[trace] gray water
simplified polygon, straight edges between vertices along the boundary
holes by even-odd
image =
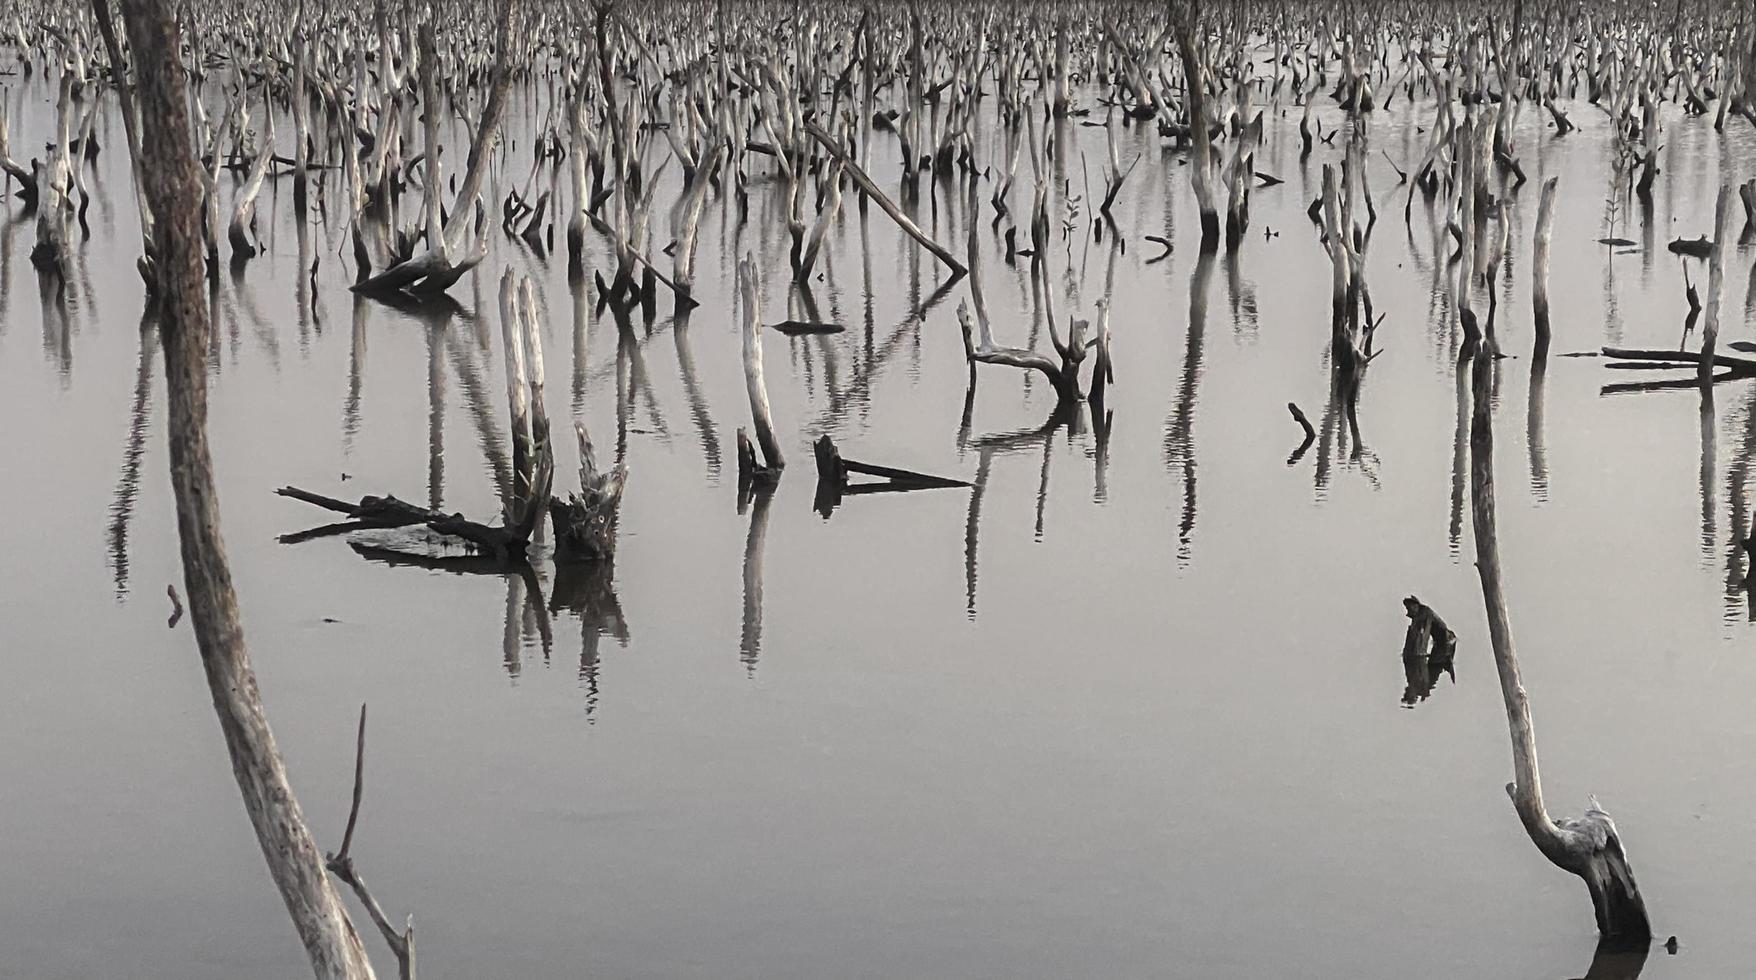
[[[1534,851],[1504,795],[1511,757],[1472,560],[1452,314],[1433,271],[1434,230],[1418,193],[1407,231],[1394,171],[1418,163],[1432,109],[1399,100],[1372,118],[1372,180],[1382,214],[1369,248],[1369,282],[1385,321],[1360,402],[1364,450],[1324,441],[1291,466],[1293,400],[1321,426],[1328,392],[1328,264],[1304,213],[1336,148],[1299,161],[1295,111],[1272,120],[1257,167],[1287,180],[1252,196],[1253,224],[1238,253],[1202,259],[1185,165],[1150,129],[1124,132],[1123,162],[1143,153],[1114,210],[1126,251],[1092,239],[1105,132],[1068,120],[1061,165],[1079,213],[1050,251],[1059,310],[1086,317],[1109,294],[1117,360],[1113,429],[1101,448],[1089,417],[1049,429],[1054,392],[1013,369],[983,367],[967,423],[956,286],[881,215],[847,202],[812,294],[838,336],[765,339],[768,386],[790,468],[771,501],[738,513],[733,431],[747,421],[731,282],[737,257],[755,254],[769,323],[789,313],[788,240],[764,163],[744,227],[726,198],[708,199],[694,316],[618,323],[567,284],[565,255],[543,259],[497,234],[491,259],[453,288],[456,309],[410,315],[348,294],[352,268],[315,216],[304,248],[323,261],[308,297],[289,182],[264,192],[265,256],[221,278],[209,383],[224,531],[266,709],[319,842],[336,847],[348,807],[356,710],[370,703],[366,799],[354,855],[394,920],[413,913],[425,977],[1582,976],[1596,935],[1584,889]],[[1678,956],[1654,947],[1643,977],[1723,977],[1752,961],[1755,659],[1735,537],[1748,528],[1756,386],[1721,384],[1705,426],[1693,390],[1603,396],[1603,384],[1646,379],[1567,352],[1679,342],[1684,274],[1664,243],[1709,231],[1717,183],[1749,178],[1756,133],[1670,117],[1651,215],[1624,203],[1614,230],[1643,244],[1628,256],[1601,247],[1614,146],[1603,113],[1577,104],[1578,133],[1555,140],[1525,113],[1512,250],[1501,282],[1496,430],[1502,561],[1553,812],[1577,813],[1591,792],[1616,816],[1660,935],[1679,935]],[[165,586],[182,583],[165,457],[163,378],[154,330],[142,328],[136,221],[119,118],[101,122],[91,233],[63,302],[40,290],[15,200],[0,231],[0,550],[0,976],[295,977],[307,968],[240,806],[186,621],[167,631]],[[286,483],[344,497],[386,492],[486,519],[498,512],[493,462],[507,441],[494,288],[507,266],[533,276],[545,309],[549,415],[588,423],[603,453],[631,467],[613,578],[588,581],[540,627],[555,576],[457,575],[365,561],[340,538],[278,544],[325,514],[271,492]],[[849,497],[826,519],[814,511],[809,442],[826,432],[849,457],[974,480],[976,489]],[[1408,711],[1399,654],[1409,593],[1433,605],[1459,634],[1457,678]],[[1528,264],[1538,185],[1560,175],[1553,270],[1555,353],[1532,385]],[[983,182],[980,213],[988,303],[1001,342],[1022,344],[1039,331],[1025,265],[1005,265]],[[923,181],[910,211],[961,253],[964,186]],[[1750,337],[1751,247],[1729,253],[1721,341]],[[48,131],[47,87],[7,79],[15,147],[36,147]],[[529,171],[528,129],[517,130],[491,200]],[[895,140],[879,137],[880,182],[896,189]],[[573,484],[573,448],[562,446],[557,487]],[[1028,164],[1012,208],[1029,209]]]

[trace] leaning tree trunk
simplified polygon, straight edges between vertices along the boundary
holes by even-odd
[[[316,977],[355,980],[375,977],[360,939],[326,873],[325,865],[297,803],[263,710],[240,623],[238,606],[219,530],[219,511],[207,435],[206,347],[210,325],[203,281],[202,181],[190,146],[185,71],[175,54],[182,50],[180,32],[166,0],[124,0],[122,7],[135,64],[142,116],[156,122],[143,130],[141,171],[153,217],[161,331],[164,341],[168,402],[169,452],[188,607],[206,677],[242,798],[270,871],[296,927]]]
[[[1592,797],[1581,819],[1554,820],[1548,815],[1543,801],[1531,714],[1514,647],[1500,573],[1493,480],[1493,438],[1491,412],[1491,381],[1495,358],[1481,355],[1472,364],[1474,405],[1471,429],[1471,493],[1478,568],[1489,626],[1490,638],[1507,714],[1513,750],[1515,781],[1506,786],[1523,826],[1539,850],[1556,866],[1585,879],[1600,932],[1605,938],[1636,943],[1649,941],[1651,932],[1644,904],[1613,821]]]

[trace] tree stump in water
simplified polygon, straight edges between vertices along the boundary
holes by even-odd
[[[614,556],[619,508],[626,477],[626,467],[618,466],[610,472],[599,472],[596,467],[594,450],[585,426],[576,422],[575,426],[581,457],[580,473],[581,493],[571,495],[565,500],[550,498],[549,509],[554,525],[556,562],[568,563],[607,560]]]
[[[1402,697],[1402,705],[1411,707],[1430,696],[1440,676],[1449,675],[1455,684],[1454,660],[1457,636],[1432,609],[1412,595],[1403,600],[1409,621],[1402,656],[1407,686]]]

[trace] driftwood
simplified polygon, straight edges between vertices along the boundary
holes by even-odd
[[[505,498],[501,525],[490,525],[404,502],[392,495],[364,497],[356,504],[293,487],[283,487],[276,493],[342,514],[350,520],[281,537],[288,544],[337,533],[418,526],[461,542],[466,549],[454,558],[485,557],[492,566],[502,567],[522,562],[544,516],[550,512],[553,465],[548,419],[543,404],[544,364],[534,287],[509,271],[503,276],[499,298],[506,365],[513,454],[512,479]],[[431,558],[451,545],[417,537],[387,538],[381,536],[358,542],[357,550],[378,554],[404,549],[416,558]],[[592,525],[587,513],[582,533]],[[620,480],[616,481],[615,496],[619,502]],[[586,483],[588,496],[593,483]]]
[[[1627,943],[1646,943],[1652,935],[1644,904],[1614,822],[1592,797],[1581,819],[1551,819],[1543,801],[1531,713],[1514,646],[1500,570],[1494,485],[1492,402],[1492,357],[1479,357],[1473,364],[1473,410],[1470,431],[1470,487],[1478,569],[1487,616],[1491,643],[1505,705],[1513,749],[1515,781],[1505,786],[1520,820],[1537,849],[1556,866],[1584,879],[1601,935]]]
[[[843,496],[885,492],[902,492],[925,489],[965,487],[972,486],[968,481],[941,477],[903,469],[872,464],[843,458],[829,435],[822,435],[813,445],[818,477],[815,499],[816,508],[826,516],[841,500]],[[849,478],[854,475],[873,477],[882,482],[851,483]]]

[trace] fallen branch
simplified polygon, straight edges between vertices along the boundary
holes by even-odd
[[[340,851],[326,856],[326,867],[336,878],[349,886],[381,933],[397,960],[399,977],[403,980],[415,980],[415,957],[413,916],[409,916],[404,930],[399,933],[389,922],[382,908],[371,894],[364,880],[355,867],[350,852],[363,797],[363,776],[366,706],[363,702],[358,727],[352,801]]]
[[[968,270],[951,253],[928,236],[891,201],[837,143],[833,137],[814,122],[807,120],[804,124],[805,131],[815,139],[846,168],[847,172],[867,196],[876,201],[882,210],[910,237],[929,251],[957,277],[965,275]]]

